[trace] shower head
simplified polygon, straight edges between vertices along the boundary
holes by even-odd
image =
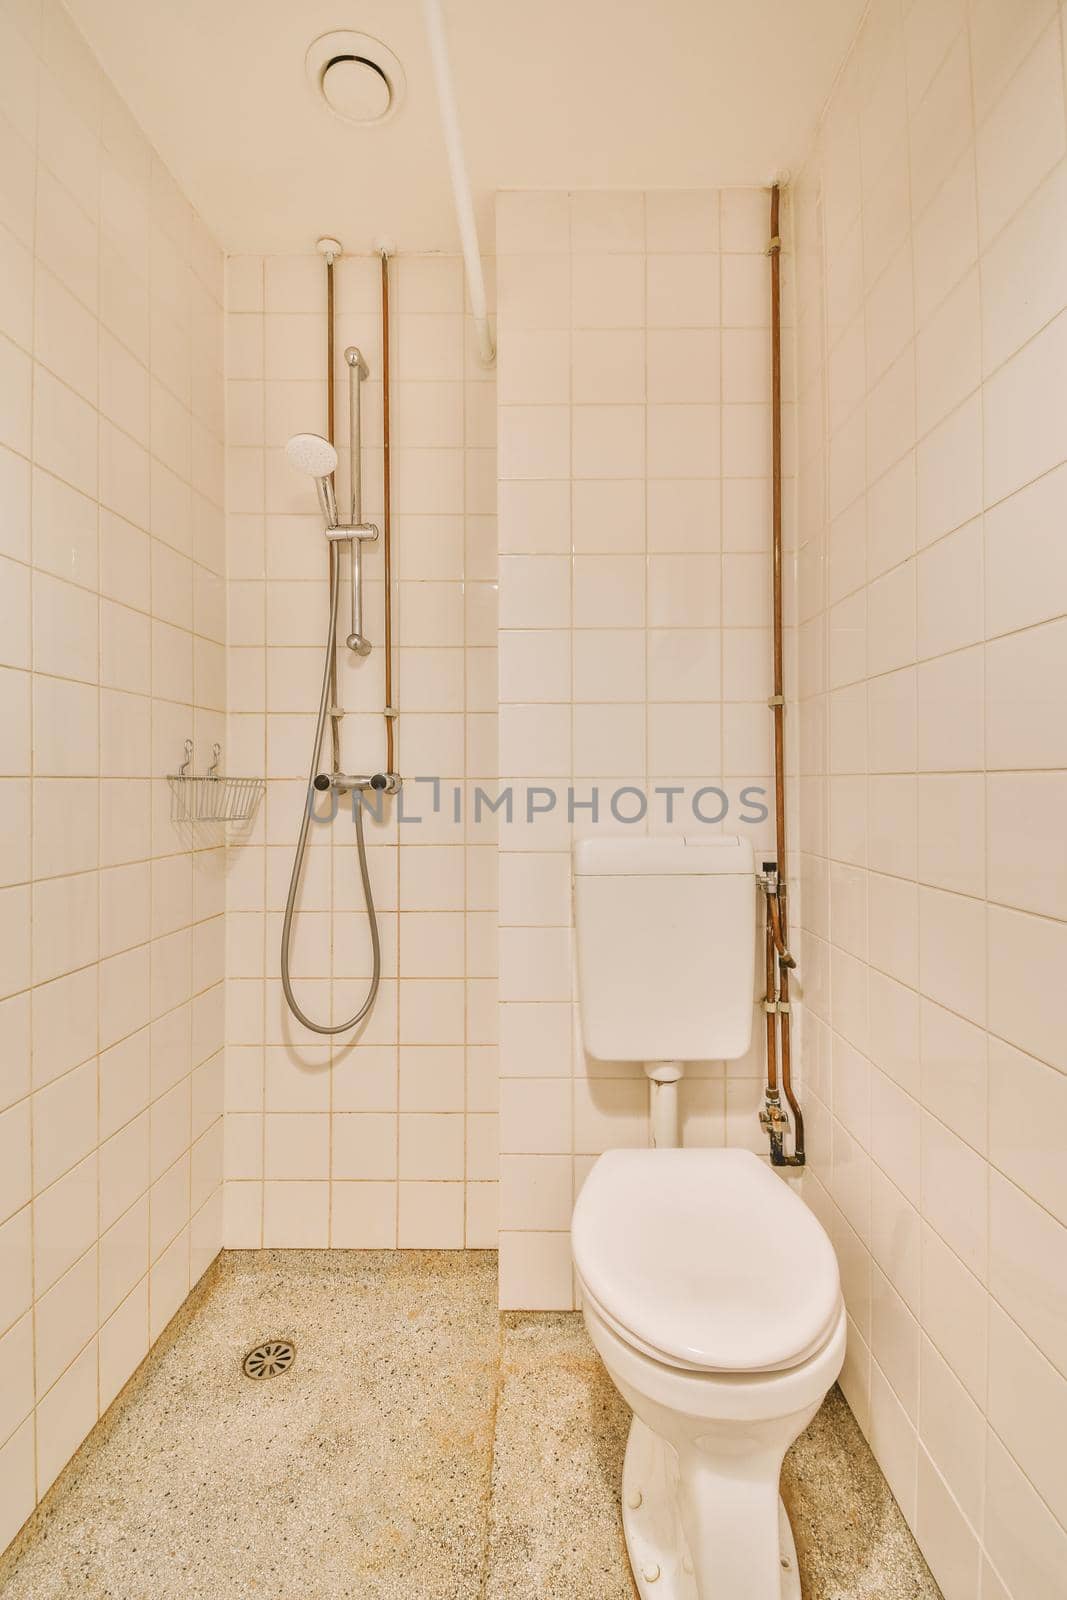
[[[286,455],[290,465],[317,480],[327,478],[335,472],[338,462],[337,452],[329,441],[315,433],[299,433],[290,438],[286,446]]]
[[[337,452],[328,440],[315,433],[300,433],[291,437],[286,446],[286,454],[289,464],[314,479],[320,505],[328,527],[336,527],[338,519],[332,476],[338,465]]]

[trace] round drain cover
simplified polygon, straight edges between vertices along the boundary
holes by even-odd
[[[256,1380],[270,1378],[283,1374],[290,1369],[295,1359],[295,1346],[290,1340],[274,1339],[257,1344],[245,1355],[242,1365],[242,1370],[247,1377]]]

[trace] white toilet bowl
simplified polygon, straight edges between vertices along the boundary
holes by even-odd
[[[623,1474],[624,1524],[638,1591],[650,1600],[799,1600],[800,1587],[791,1533],[779,1499],[779,1475],[785,1451],[812,1418],[842,1368],[846,1326],[836,1256],[817,1219],[768,1166],[746,1150],[613,1150],[600,1158],[583,1187],[573,1215],[572,1242],[587,1329],[613,1381],[635,1413]]]

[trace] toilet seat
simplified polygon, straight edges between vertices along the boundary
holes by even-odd
[[[730,1374],[783,1371],[805,1362],[828,1342],[840,1317],[840,1284],[836,1255],[818,1219],[766,1163],[747,1150],[641,1150],[607,1151],[595,1164],[576,1203],[572,1226],[573,1256],[583,1290],[605,1322],[631,1347],[665,1365],[686,1370]]]

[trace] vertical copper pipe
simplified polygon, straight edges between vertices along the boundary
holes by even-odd
[[[327,329],[326,344],[327,437],[331,445],[335,444],[334,339],[334,257],[328,253],[325,258],[326,268]],[[340,719],[333,709],[338,704],[337,683],[337,657],[335,641],[331,640],[330,653],[330,687],[329,692],[332,771],[339,771],[341,766],[340,735]],[[333,540],[328,542],[329,578],[331,595],[335,583],[339,581],[339,552]],[[336,494],[336,474],[330,473],[330,481]]]
[[[384,612],[386,773],[395,773],[395,720],[392,688],[393,678],[392,629],[390,419],[390,343],[388,254],[383,250],[381,254],[382,362],[383,400],[383,522]]]
[[[786,861],[783,632],[781,333],[781,284],[780,189],[776,183],[771,189],[770,220],[772,400],[772,501],[773,719],[778,925],[782,947],[788,949]],[[777,980],[776,1018],[769,1018],[768,1039],[776,1019],[780,1037],[781,1086],[793,1118],[794,1152],[791,1158],[779,1157],[790,1164],[804,1165],[804,1119],[791,1083],[791,1045],[788,970],[768,934]],[[768,1097],[777,1100],[777,1061],[772,1061],[770,1041],[768,1049]]]
[[[772,186],[770,222],[772,403],[772,588],[773,614],[773,729],[774,733],[776,846],[779,880],[785,877],[784,738],[782,604],[782,481],[781,458],[781,368],[779,186]]]
[[[772,931],[768,917],[765,930],[765,1008],[767,1063],[767,1095],[770,1100],[778,1097],[777,1046],[777,1020],[774,1005],[777,998],[776,989],[776,955]]]

